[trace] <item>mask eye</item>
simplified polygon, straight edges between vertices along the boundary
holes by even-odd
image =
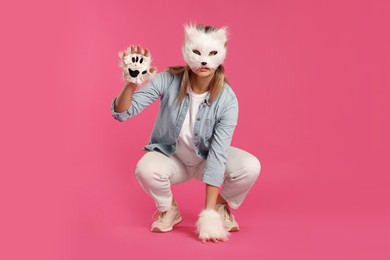
[[[200,56],[201,55],[200,51],[199,51],[195,49],[193,50],[192,51],[192,52]]]
[[[209,54],[209,56],[213,56],[217,54],[219,52],[215,51],[211,51]]]

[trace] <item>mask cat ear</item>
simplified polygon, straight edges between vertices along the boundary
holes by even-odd
[[[225,27],[222,27],[215,32],[216,37],[220,40],[226,45],[226,43],[228,40],[228,27],[224,26]]]
[[[184,25],[185,32],[185,36],[186,40],[190,40],[193,39],[193,38],[197,32],[196,26],[191,24],[191,23],[187,25]]]

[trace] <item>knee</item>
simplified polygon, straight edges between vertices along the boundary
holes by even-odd
[[[135,168],[135,172],[136,178],[140,181],[148,183],[152,183],[155,180],[158,173],[156,167],[153,166],[154,164],[141,159],[137,164]]]
[[[250,156],[249,156],[244,160],[242,161],[243,165],[243,169],[244,168],[248,178],[253,182],[256,181],[260,174],[261,168],[261,164],[258,158],[252,155]]]

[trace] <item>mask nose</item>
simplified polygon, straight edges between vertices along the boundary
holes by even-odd
[[[205,66],[207,63],[208,62],[201,62],[201,65]]]

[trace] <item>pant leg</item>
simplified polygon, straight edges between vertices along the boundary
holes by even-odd
[[[258,159],[253,155],[245,151],[235,147],[230,147],[229,153],[226,164],[225,175],[225,179],[220,194],[228,203],[232,208],[237,209],[241,205],[249,191],[257,179],[260,173],[261,165]]]
[[[165,211],[169,209],[171,205],[172,199],[171,185],[184,182],[190,179],[185,166],[176,156],[166,156],[166,155],[156,151],[149,151],[139,161],[136,166],[135,175],[143,190],[152,197],[159,211]]]

